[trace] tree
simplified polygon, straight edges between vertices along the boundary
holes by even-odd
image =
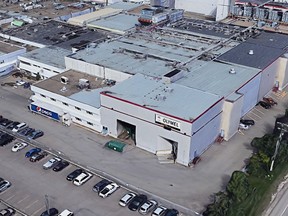
[[[203,216],[228,216],[228,213],[231,202],[230,198],[229,198],[225,192],[219,192],[215,194],[215,198],[213,203],[208,205],[206,210],[207,211],[203,212]]]
[[[246,174],[240,171],[234,171],[230,179],[226,188],[226,190],[228,194],[229,197],[233,199],[233,201],[238,202],[240,202],[246,199],[251,192],[251,188]]]

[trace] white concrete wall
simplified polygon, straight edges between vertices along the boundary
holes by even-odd
[[[279,90],[282,90],[287,86],[288,82],[288,59],[285,57],[280,57],[279,59],[279,63],[277,72],[276,74],[275,81],[278,81],[279,83]]]
[[[243,94],[244,98],[243,106],[242,107],[241,116],[243,116],[248,112],[257,104],[258,100],[258,94],[260,86],[261,77],[261,73],[260,73],[243,86],[237,91],[238,93]]]
[[[3,63],[5,63],[17,60],[17,57],[22,54],[26,53],[26,48],[20,48],[20,49],[13,52],[8,53],[6,54],[0,55],[0,64]]]
[[[132,75],[115,70],[108,68],[106,68],[104,69],[105,73],[104,78],[107,79],[111,79],[116,81],[119,82],[123,81],[134,75]]]
[[[19,61],[19,68],[30,72],[32,76],[36,76],[38,72],[40,76],[45,79],[66,71],[68,70],[64,68],[59,68],[49,65],[33,60],[22,56],[20,56],[18,57]]]
[[[275,79],[277,70],[279,69],[280,60],[278,57],[278,59],[266,68],[261,72],[261,80],[259,92],[258,99],[258,101],[262,100],[263,97],[272,89],[275,84]]]
[[[176,0],[175,3],[175,8],[178,9],[183,9],[187,11],[199,13],[216,17],[216,9],[218,2],[218,0]]]
[[[241,116],[241,112],[243,104],[244,98],[245,97],[241,96],[237,100],[233,102],[227,101],[224,102],[223,109],[221,124],[221,129],[224,130],[224,138],[226,141],[230,139],[235,133],[237,133],[239,127],[239,123]]]
[[[230,7],[230,6],[235,4],[235,0],[218,0],[217,4],[216,17],[216,21],[219,21],[224,19],[229,15]]]
[[[7,35],[2,33],[0,33],[0,37],[2,37],[13,41],[20,42],[20,43],[30,45],[35,47],[42,48],[46,46],[46,45],[34,42],[29,41],[27,40],[23,40],[23,39],[12,36]]]
[[[98,132],[101,132],[102,130],[100,111],[100,108],[93,107],[89,105],[85,104],[79,102],[63,96],[48,91],[32,85],[31,88],[35,95],[32,97],[37,99],[37,101],[42,101],[46,103],[50,104],[56,107],[59,109],[63,110],[64,113],[68,113],[71,115],[72,121],[73,122],[84,126],[92,129]],[[81,119],[83,121],[77,121],[76,117]],[[89,122],[93,123],[93,126],[90,125],[86,122]],[[87,113],[87,111],[91,112],[93,114],[92,115]],[[68,104],[68,106],[64,105],[63,102]],[[79,107],[81,110],[76,109],[75,107]],[[56,101],[51,100],[51,98],[55,99]],[[41,95],[45,95],[46,97],[41,96]]]

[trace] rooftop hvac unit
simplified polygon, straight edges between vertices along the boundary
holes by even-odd
[[[66,84],[70,83],[69,82],[69,79],[67,77],[63,76],[60,78],[61,82],[61,83]]]
[[[89,80],[85,79],[79,79],[78,87],[81,89],[88,88],[90,88],[90,84]]]

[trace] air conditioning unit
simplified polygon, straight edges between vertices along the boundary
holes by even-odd
[[[67,77],[63,76],[59,79],[61,79],[61,83],[66,84],[70,83],[69,82],[69,79]]]

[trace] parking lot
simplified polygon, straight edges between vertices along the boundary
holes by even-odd
[[[200,212],[211,200],[211,195],[224,188],[233,170],[241,170],[245,165],[246,159],[250,157],[252,150],[249,144],[254,137],[263,135],[272,130],[276,117],[283,114],[288,101],[286,95],[273,95],[279,104],[268,111],[258,105],[248,114],[251,118],[253,113],[257,114],[256,124],[246,131],[242,131],[235,135],[230,141],[212,145],[201,157],[201,162],[194,167],[187,168],[176,164],[159,164],[156,156],[140,149],[130,146],[129,150],[122,154],[105,149],[104,145],[110,137],[103,137],[85,129],[75,126],[65,127],[58,123],[38,115],[30,113],[27,109],[29,91],[26,95],[21,92],[21,88],[17,89],[6,87],[0,90],[0,112],[3,116],[20,121],[24,121],[31,125],[44,131],[45,135],[39,139],[39,143],[70,159],[86,166],[91,170],[120,181],[128,187],[139,192],[143,192],[172,208],[182,209],[185,215],[194,215],[193,211]],[[92,185],[96,183],[94,177],[81,188],[82,197],[87,196],[87,200],[79,199],[79,205],[76,205],[77,201],[70,197],[70,193],[74,192],[77,188],[65,181],[65,176],[71,168],[70,166],[61,173],[56,173],[48,170],[50,180],[43,180],[47,185],[47,189],[39,190],[44,192],[37,196],[38,202],[44,204],[44,195],[54,187],[54,182],[61,185],[63,192],[58,195],[57,189],[53,197],[59,201],[59,209],[78,207],[80,209],[99,209],[91,204],[90,195],[94,197],[95,202],[102,201],[91,189]],[[113,202],[106,200],[100,204],[108,205],[104,215],[132,214],[129,210],[120,208],[117,203],[122,195],[120,190],[108,198]],[[37,165],[25,160],[25,173],[29,173],[29,169],[33,172],[40,172],[33,175],[44,177],[48,175],[40,166],[35,169],[28,168]],[[11,154],[6,148],[0,150],[1,158],[3,153],[8,159]],[[23,182],[24,177],[22,172],[17,172],[15,167],[15,172]],[[117,206],[117,212],[112,213],[113,205]],[[10,159],[16,161],[20,159],[14,155]],[[14,178],[13,173],[8,172],[7,177]],[[1,168],[0,175],[4,174]],[[11,171],[8,164],[6,168]],[[59,175],[64,179],[58,179]],[[70,198],[65,198],[63,194]]]

